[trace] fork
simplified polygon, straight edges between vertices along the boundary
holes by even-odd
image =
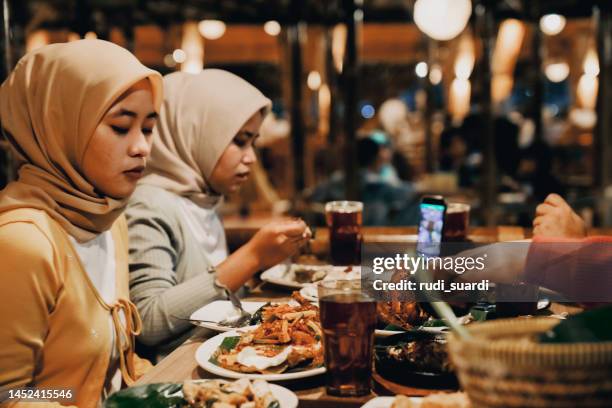
[[[310,236],[303,247],[301,249],[301,253],[304,255],[313,255],[311,247],[311,243],[315,238],[316,228],[311,226],[307,226],[309,232],[308,232]],[[291,270],[291,267],[293,263],[291,257],[290,257],[278,264],[284,266],[284,269],[280,277],[281,278],[289,277],[288,276]]]

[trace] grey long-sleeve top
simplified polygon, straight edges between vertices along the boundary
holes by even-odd
[[[189,224],[189,220],[181,209],[179,200],[184,199],[172,193],[158,187],[140,184],[130,199],[126,213],[129,232],[130,280],[130,297],[139,310],[143,323],[143,328],[138,340],[147,345],[166,347],[187,336],[193,326],[188,322],[176,319],[171,316],[189,317],[194,311],[221,296],[220,292],[213,286],[215,275],[207,272],[211,261],[194,235]],[[219,228],[221,223],[212,223],[211,228]]]

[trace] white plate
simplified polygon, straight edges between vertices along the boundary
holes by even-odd
[[[265,271],[261,275],[261,280],[265,282],[271,283],[291,289],[300,289],[307,286],[312,285],[312,283],[301,283],[296,281],[292,270],[290,270],[299,264],[279,264]],[[308,267],[329,269],[329,272],[323,280],[338,279],[358,279],[361,277],[360,270],[360,266],[353,266],[351,272],[346,273],[347,266],[318,265],[314,266],[307,265]]]
[[[280,404],[280,408],[297,408],[299,402],[297,397],[295,393],[284,387],[274,384],[268,384],[271,392],[276,399]],[[208,381],[216,381],[229,382],[229,381],[217,379],[206,379],[204,380],[198,380],[184,381],[187,382],[200,383],[204,383]]]
[[[214,322],[218,322],[237,314],[230,301],[219,301],[214,301],[193,312],[189,319],[194,320],[208,320],[214,323],[203,322],[193,323],[199,326],[207,328],[219,332],[225,332],[235,330],[235,328],[221,326]],[[267,303],[265,302],[257,302],[243,301],[242,304],[246,312],[253,313]]]
[[[549,307],[551,302],[547,299],[542,299],[537,302],[537,310],[541,310],[545,309]]]
[[[299,403],[297,395],[290,390],[284,387],[280,386],[276,384],[269,384],[271,392],[280,403],[280,408],[297,408]]]
[[[265,282],[271,283],[288,288],[293,289],[300,289],[309,283],[300,283],[295,281],[292,277],[290,271],[288,271],[289,265],[285,264],[279,264],[265,271],[261,275],[261,280]]]
[[[382,337],[382,338],[391,336],[397,334],[404,333],[404,331],[384,330],[380,329],[376,329],[375,332],[375,336],[378,337]]]
[[[313,284],[309,284],[309,285],[303,287],[299,292],[302,297],[311,302],[319,303],[318,302],[318,291],[317,286]]]
[[[413,329],[424,332],[437,333],[441,333],[450,329],[444,325],[439,327],[416,327]],[[407,331],[399,330],[397,331],[393,330],[389,330],[375,329],[375,336],[380,337],[388,337],[397,334],[404,333]]]
[[[247,331],[241,328],[240,331],[236,330],[229,332],[221,333],[209,339],[196,349],[195,358],[200,367],[213,374],[228,378],[240,379],[238,378],[261,379],[271,381],[282,381],[310,377],[322,374],[326,371],[325,367],[320,367],[298,372],[275,374],[253,374],[236,372],[216,365],[208,361],[217,350],[224,338],[234,336],[239,336],[241,332]]]
[[[385,396],[387,397],[377,397],[370,400],[360,408],[390,408],[395,398],[396,397]],[[410,397],[410,401],[416,405],[416,408],[421,405],[422,397]]]

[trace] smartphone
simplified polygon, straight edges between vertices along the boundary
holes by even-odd
[[[439,256],[444,229],[444,222],[447,206],[442,196],[426,196],[422,198],[420,205],[420,218],[418,230],[417,247],[417,254],[432,257]]]

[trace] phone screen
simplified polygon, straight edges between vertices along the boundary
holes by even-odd
[[[418,235],[417,252],[424,255],[431,256],[438,256],[442,239],[444,223],[444,217],[446,206],[442,203],[434,203],[422,202],[420,205],[420,219],[418,231]]]

